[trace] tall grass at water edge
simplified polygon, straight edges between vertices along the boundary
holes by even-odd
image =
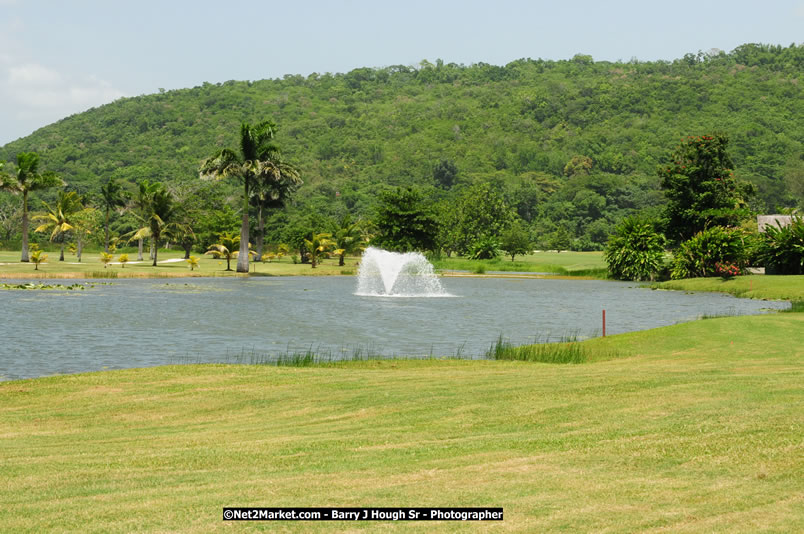
[[[590,356],[580,343],[576,335],[563,336],[559,342],[550,342],[548,337],[536,338],[533,345],[514,345],[500,335],[485,353],[475,356],[464,353],[462,345],[451,355],[436,355],[432,350],[426,354],[410,355],[388,354],[373,346],[360,346],[336,350],[310,347],[304,350],[292,350],[288,348],[285,352],[275,353],[243,348],[238,352],[228,352],[220,363],[254,365],[270,365],[283,367],[304,367],[354,362],[401,360],[513,360],[562,364],[588,362]],[[188,356],[177,363],[210,363],[195,360]]]
[[[589,355],[579,342],[576,336],[566,336],[559,342],[551,343],[538,339],[534,344],[528,345],[516,346],[507,341],[500,335],[496,341],[485,354],[485,359],[496,360],[512,360],[547,363],[565,364],[569,363],[574,364],[584,363],[589,360]]]

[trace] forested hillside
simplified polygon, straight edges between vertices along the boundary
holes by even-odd
[[[316,74],[250,82],[233,81],[124,99],[59,121],[0,149],[0,160],[13,160],[18,151],[35,151],[41,155],[43,168],[59,173],[74,190],[94,193],[109,176],[134,184],[143,179],[170,181],[197,180],[200,161],[222,147],[236,147],[240,122],[270,119],[280,126],[277,140],[286,158],[299,166],[304,183],[289,213],[336,217],[348,211],[358,217],[372,214],[378,193],[396,185],[418,185],[433,199],[448,198],[475,181],[498,183],[508,203],[538,234],[565,228],[575,239],[600,244],[619,220],[636,209],[658,209],[664,202],[656,170],[683,136],[716,132],[728,134],[737,177],[755,183],[759,192],[752,205],[761,212],[796,206],[804,200],[802,148],[804,141],[803,94],[804,46],[742,45],[730,53],[688,55],[672,62],[597,62],[583,54],[566,61],[518,60],[504,66],[477,64],[469,66],[442,63],[357,69],[345,74]]]

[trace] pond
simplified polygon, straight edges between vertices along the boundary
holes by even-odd
[[[355,277],[284,277],[258,278],[130,279],[98,284],[83,291],[0,290],[0,379],[5,380],[68,373],[182,363],[239,361],[250,356],[278,355],[311,350],[334,357],[368,352],[388,356],[449,356],[480,357],[500,335],[515,344],[561,339],[568,336],[591,337],[601,334],[601,310],[606,309],[608,334],[647,329],[696,319],[702,315],[752,314],[789,307],[789,303],[739,299],[721,294],[656,291],[621,282],[535,279],[444,278],[441,283],[454,298],[404,298],[357,296]]]

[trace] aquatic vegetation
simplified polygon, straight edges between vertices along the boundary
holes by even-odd
[[[16,284],[0,283],[0,289],[9,290],[66,290],[70,291],[75,290],[83,290],[87,288],[93,288],[94,284],[89,285],[85,284],[77,283],[67,286],[60,284],[27,283]]]

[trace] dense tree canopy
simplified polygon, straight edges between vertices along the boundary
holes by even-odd
[[[671,155],[671,164],[659,171],[668,201],[666,208],[666,233],[672,239],[683,241],[712,226],[732,226],[737,224],[741,217],[745,217],[748,198],[755,193],[752,184],[740,184],[734,177],[732,161],[727,151],[728,140],[724,134],[688,136]]]
[[[220,83],[123,99],[67,118],[0,148],[0,160],[12,160],[18,152],[35,152],[79,194],[96,193],[111,176],[130,191],[143,179],[173,183],[196,178],[200,161],[228,147],[239,147],[241,123],[268,120],[283,127],[275,139],[306,181],[282,210],[270,208],[265,219],[265,237],[276,242],[284,224],[314,216],[333,222],[348,213],[367,220],[374,215],[382,192],[415,185],[428,203],[455,203],[466,187],[489,182],[544,247],[552,243],[579,249],[602,249],[608,236],[623,218],[640,211],[659,217],[667,202],[655,170],[673,161],[670,151],[679,138],[718,130],[728,134],[734,179],[756,185],[757,193],[747,207],[768,213],[804,205],[804,189],[800,188],[804,147],[804,123],[801,112],[804,47],[745,44],[728,53],[692,54],[671,62],[607,62],[580,55],[565,61],[521,59],[500,67],[481,63],[467,66],[440,61],[413,66],[356,69],[344,74],[289,75],[282,79]],[[248,216],[248,231],[260,236],[257,205],[245,206],[237,184],[223,182],[208,191],[203,201],[223,226]],[[112,216],[110,232],[120,235],[137,225],[130,215]],[[225,228],[209,225],[199,233],[209,246]],[[47,202],[55,200],[55,191],[36,193]],[[327,222],[308,231],[332,231]]]

